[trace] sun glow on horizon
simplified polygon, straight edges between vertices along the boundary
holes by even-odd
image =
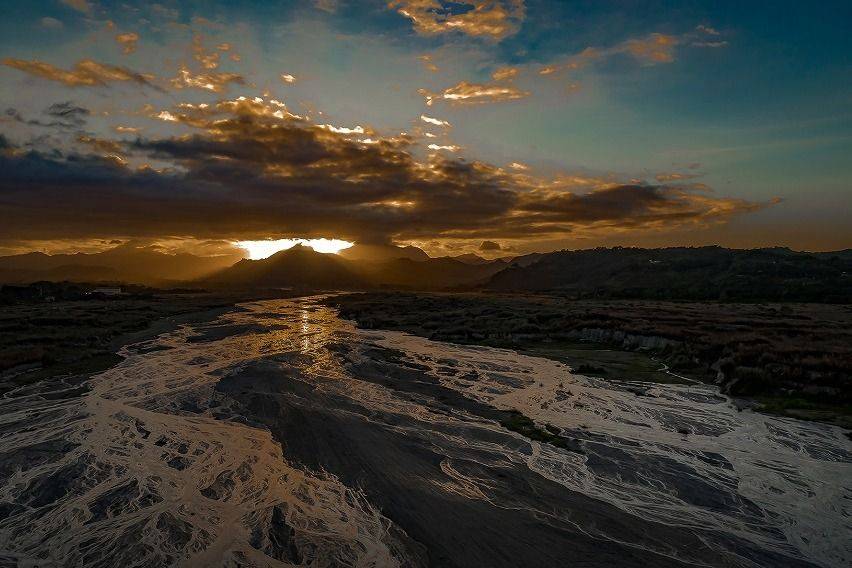
[[[354,243],[338,239],[328,239],[324,238],[316,239],[310,239],[297,238],[293,239],[289,239],[242,241],[237,241],[232,244],[246,251],[249,259],[254,260],[264,259],[280,251],[289,249],[299,244],[312,248],[316,252],[328,254],[336,254],[343,250],[353,246]]]

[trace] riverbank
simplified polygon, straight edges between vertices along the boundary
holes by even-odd
[[[46,379],[56,379],[46,386],[51,392],[65,386],[67,396],[82,393],[80,385],[88,378],[113,366],[123,359],[117,352],[124,346],[151,338],[182,325],[208,321],[235,309],[236,303],[252,299],[244,296],[201,293],[185,294],[155,294],[142,297],[99,298],[88,300],[25,304],[6,306],[0,316],[0,396],[19,388],[34,385]]]
[[[435,340],[507,348],[568,363],[578,373],[610,379],[655,382],[682,382],[701,381],[718,385],[723,392],[765,412],[791,417],[818,420],[852,429],[852,307],[841,305],[807,304],[737,304],[692,302],[614,301],[573,301],[544,295],[369,293],[331,297],[327,303],[338,308],[342,316],[364,328],[398,330]]]

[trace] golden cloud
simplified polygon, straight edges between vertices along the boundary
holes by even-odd
[[[560,237],[579,232],[670,228],[721,222],[735,215],[759,209],[768,205],[715,196],[694,187],[649,185],[578,176],[542,178],[512,164],[511,169],[445,156],[453,147],[439,147],[424,160],[414,157],[412,136],[383,136],[367,127],[319,124],[289,112],[281,101],[242,97],[210,104],[179,104],[158,114],[193,130],[190,134],[125,141],[85,140],[99,152],[121,149],[127,161],[110,151],[110,156],[8,151],[0,156],[0,216],[8,221],[0,226],[0,239],[94,238],[121,235],[138,237],[189,236],[196,238],[249,239],[280,232],[281,226],[307,237],[330,235],[349,240],[369,239],[530,240]],[[156,159],[159,169],[132,167],[129,163]]]
[[[393,0],[388,3],[389,9],[396,9],[399,14],[410,19],[416,32],[422,35],[434,35],[453,32],[460,32],[471,36],[484,37],[496,40],[502,39],[517,32],[525,16],[524,0],[472,0],[464,3],[474,6],[470,11],[459,13],[454,13],[436,0]]]
[[[424,122],[438,126],[447,127],[452,127],[448,121],[442,120],[424,115],[421,114],[420,119]]]
[[[111,82],[130,82],[153,87],[153,76],[135,72],[125,67],[104,64],[88,59],[83,60],[75,64],[72,70],[64,70],[47,63],[38,60],[30,61],[12,58],[2,59],[2,64],[17,69],[26,73],[62,83],[68,86],[103,86]]]
[[[456,152],[460,150],[461,146],[449,144],[447,145],[429,144],[427,148],[434,151],[445,151]]]
[[[116,35],[115,38],[116,42],[123,48],[123,53],[128,54],[132,53],[136,50],[139,37],[138,33],[131,32]]]
[[[211,91],[219,93],[224,92],[231,84],[244,85],[247,83],[242,75],[234,73],[204,73],[194,74],[186,67],[182,66],[176,77],[171,80],[172,86],[177,89],[189,88],[193,88]]]
[[[652,65],[670,63],[674,61],[677,47],[688,45],[699,47],[727,47],[727,41],[721,41],[716,38],[720,32],[708,26],[700,25],[694,30],[680,35],[670,35],[658,33],[652,33],[644,37],[628,39],[613,46],[604,48],[588,47],[581,52],[562,61],[546,65],[538,69],[539,75],[552,75],[561,71],[569,71],[582,69],[596,60],[602,60],[616,55],[625,54],[629,55],[645,65]]]
[[[439,70],[438,66],[434,64],[432,60],[432,56],[427,54],[418,56],[418,59],[423,62],[424,67],[431,72],[438,72]]]
[[[207,52],[203,44],[203,36],[197,33],[193,35],[193,56],[201,65],[205,69],[211,70],[217,68],[219,64],[219,53],[215,51],[211,52]]]
[[[632,39],[623,43],[619,50],[628,52],[634,57],[639,60],[648,63],[671,63],[674,59],[673,50],[680,42],[679,38],[669,35],[654,33],[643,39]]]
[[[477,104],[501,102],[520,99],[529,96],[530,92],[519,89],[512,85],[484,84],[478,84],[462,81],[456,85],[448,88],[439,93],[432,93],[424,89],[419,90],[426,100],[426,104],[430,106],[436,101],[447,101],[453,104]]]
[[[120,142],[112,140],[98,138],[85,135],[81,135],[77,139],[78,142],[88,145],[94,149],[104,153],[120,155],[124,153],[124,147]]]
[[[508,80],[513,78],[518,75],[519,69],[512,67],[502,67],[495,70],[492,74],[492,79],[496,81]]]
[[[574,71],[582,69],[594,61],[615,53],[613,50],[603,50],[592,47],[586,47],[583,51],[568,58],[560,63],[546,65],[540,68],[538,72],[541,75],[552,75],[562,71]]]

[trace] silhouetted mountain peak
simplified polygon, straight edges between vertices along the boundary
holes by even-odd
[[[256,286],[279,287],[321,288],[328,289],[358,286],[363,282],[338,255],[320,253],[307,246],[299,244],[276,253],[264,259],[252,260],[244,259],[206,279],[209,283],[230,286],[252,287]]]
[[[300,243],[288,248],[277,252],[264,259],[258,259],[267,261],[274,260],[278,260],[300,255],[309,256],[318,255],[322,255],[322,253],[318,253],[313,249]]]
[[[449,258],[468,264],[484,264],[490,262],[492,262],[487,259],[479,256],[473,253],[465,253],[467,254],[457,255]]]
[[[379,262],[404,258],[416,261],[426,261],[430,258],[422,249],[412,246],[401,247],[390,244],[363,244],[357,243],[351,247],[343,250],[339,253],[341,257],[350,260],[360,261]]]

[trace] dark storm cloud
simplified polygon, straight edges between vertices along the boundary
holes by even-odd
[[[667,226],[722,218],[759,207],[751,203],[694,193],[687,188],[636,185],[602,186],[580,195],[531,176],[512,174],[489,164],[432,156],[423,162],[415,157],[410,136],[384,137],[360,127],[349,128],[318,124],[290,113],[278,102],[243,98],[210,106],[185,104],[155,116],[195,129],[195,134],[122,142],[126,155],[52,155],[6,151],[0,158],[0,215],[10,220],[0,228],[0,238],[108,238],[116,235],[146,237],[178,235],[200,238],[248,238],[274,235],[327,236],[356,240],[436,238],[477,239],[522,238],[559,235],[602,223],[614,227]],[[101,153],[120,149],[119,141],[82,140]],[[130,167],[127,161],[151,160],[170,167]]]
[[[10,108],[5,111],[5,115],[18,122],[29,125],[51,128],[70,129],[80,129],[84,127],[86,123],[86,118],[91,114],[88,109],[74,105],[69,101],[60,103],[56,103],[47,108],[42,113],[48,117],[46,120],[24,118],[16,109]]]
[[[672,213],[683,206],[690,211],[688,202],[679,203],[661,187],[644,185],[621,185],[605,188],[582,195],[570,194],[563,194],[547,196],[534,196],[522,204],[520,209],[539,218],[558,220],[564,218],[569,218],[574,221],[586,222],[618,218],[629,218],[636,215],[643,215],[658,209],[667,214]]]
[[[85,123],[85,118],[91,114],[88,109],[72,104],[69,100],[61,103],[56,103],[50,106],[45,112],[45,114],[55,117],[68,123],[80,126]]]

